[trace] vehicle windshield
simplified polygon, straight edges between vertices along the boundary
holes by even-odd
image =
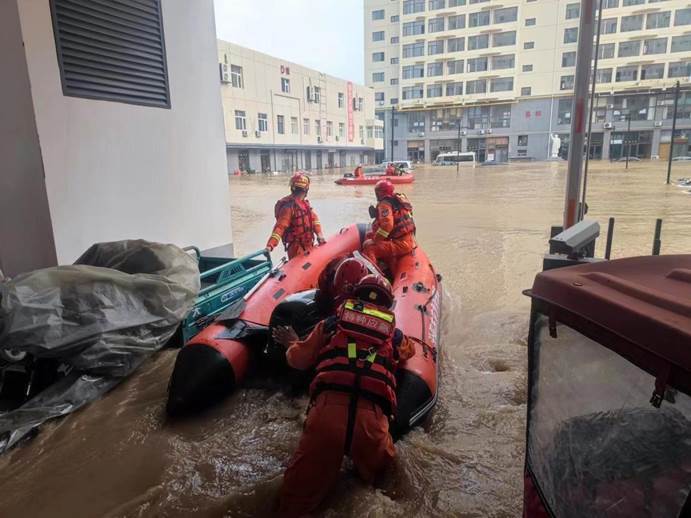
[[[562,324],[557,325],[557,339],[550,336],[547,317],[538,314],[535,322],[534,343],[531,348],[532,381],[529,419],[528,464],[545,499],[553,514],[560,517],[678,517],[688,496],[691,483],[691,397],[670,389],[660,408],[655,408],[649,403],[654,387],[655,378],[605,347]]]

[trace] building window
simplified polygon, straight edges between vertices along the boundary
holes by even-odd
[[[446,4],[445,0],[429,0],[428,7],[429,10],[436,10],[445,8],[445,4]]]
[[[304,118],[303,121],[303,134],[305,135],[309,135],[310,131],[310,121],[308,118]]]
[[[691,77],[691,61],[687,61],[683,62],[670,63],[669,65],[668,78],[684,77]]]
[[[487,34],[482,35],[470,36],[468,39],[468,50],[484,49],[489,47],[489,35]]]
[[[602,25],[601,29],[603,34],[612,34],[617,32],[617,18],[602,19]]]
[[[364,138],[364,126],[360,125],[359,128],[359,137],[361,140],[361,142]]]
[[[626,57],[639,56],[641,44],[640,39],[635,41],[628,41],[619,43],[618,52],[618,57]]]
[[[667,38],[658,38],[652,39],[644,40],[643,49],[643,55],[662,54],[666,53],[667,45]]]
[[[390,81],[390,85],[393,86],[400,84],[398,78],[391,78]]]
[[[397,105],[399,103],[399,99],[397,98],[391,98],[390,100],[390,104],[393,105]]]
[[[424,77],[424,65],[419,64],[417,65],[410,65],[402,67],[402,77],[405,81],[405,79],[411,79],[420,78]]]
[[[432,33],[444,31],[445,23],[445,19],[442,17],[433,18],[428,20],[428,33]]]
[[[482,72],[488,70],[488,58],[484,57],[477,58],[469,58],[467,61],[467,70],[469,73],[476,72]]]
[[[461,37],[457,37],[459,38],[454,38],[447,40],[447,52],[451,53],[454,52],[465,51],[465,38]]]
[[[243,71],[243,67],[235,65],[231,65],[231,83],[233,87],[238,88],[244,88]]]
[[[512,53],[511,55],[495,56],[492,57],[492,70],[496,70],[511,69],[515,67],[515,57]]]
[[[439,76],[443,75],[443,63],[441,62],[434,62],[432,63],[428,63],[427,66],[427,76],[430,77]]]
[[[410,22],[405,22],[403,25],[402,35],[405,36],[417,35],[421,35],[425,33],[425,26],[424,21],[414,21]]]
[[[493,47],[508,46],[515,45],[516,41],[516,31],[508,31],[510,32],[495,33],[493,36]]]
[[[663,79],[664,75],[664,64],[653,64],[651,65],[643,65],[641,68],[641,80]]]
[[[573,101],[572,98],[565,98],[559,99],[558,108],[558,116],[557,125],[565,125],[570,124],[571,118],[571,113]]]
[[[383,62],[385,58],[384,52],[376,52],[372,54],[372,61],[375,62]]]
[[[571,3],[566,5],[566,11],[565,18],[568,19],[574,19],[579,18],[580,12],[580,3]]]
[[[596,80],[597,84],[604,83],[612,83],[612,71],[611,67],[606,69],[597,69]]]
[[[345,135],[345,125],[343,122],[339,122],[338,129],[338,134],[339,138],[343,139]]]
[[[440,97],[442,96],[443,88],[441,84],[435,84],[433,85],[428,85],[427,88],[427,97],[429,98]]]
[[[372,20],[383,20],[385,16],[385,10],[383,9],[379,9],[381,10],[376,10],[372,11]]]
[[[331,121],[327,121],[326,124],[326,134],[327,138],[328,138],[332,137],[333,133],[333,122]]]
[[[447,62],[447,74],[450,75],[459,74],[463,72],[464,64],[464,60],[451,60]]]
[[[572,28],[568,28],[564,30],[564,34],[563,43],[567,44],[570,43],[576,43],[578,39],[578,30],[577,26]]]
[[[574,75],[564,75],[566,76],[561,76],[560,81],[560,90],[569,90],[573,89],[574,85]]]
[[[345,103],[344,102],[344,93],[340,92],[338,92],[337,97],[337,102],[338,108],[343,108]]]
[[[691,51],[691,35],[683,35],[681,36],[677,36],[672,38],[671,48],[670,51],[673,52],[687,52]]]
[[[268,132],[268,118],[266,113],[258,113],[258,130],[261,132]],[[237,111],[236,113],[236,118],[237,116]],[[237,121],[236,123],[236,128],[237,126]]]
[[[409,133],[420,133],[425,131],[425,116],[424,112],[413,112],[409,114],[408,123],[408,127]]]
[[[534,49],[535,44],[534,43],[533,41],[528,41],[530,42],[524,42],[524,50]]]
[[[420,85],[413,86],[407,87],[402,88],[402,96],[404,100],[415,99],[419,99],[423,98],[423,87]]]
[[[524,147],[528,146],[528,135],[518,135],[517,144],[519,146]]]
[[[160,0],[149,0],[143,9],[133,7],[113,8],[108,5],[93,7],[90,2],[74,2],[67,0],[52,0],[50,4],[53,18],[54,37],[64,96],[96,99],[164,108],[170,108],[170,99],[165,45]],[[111,30],[113,27],[126,27],[122,29]]]
[[[317,86],[313,86],[315,87],[312,87],[314,104],[315,103],[320,103],[321,101],[321,88]]]
[[[444,40],[436,40],[428,42],[428,55],[432,55],[441,54],[444,52]]]
[[[636,5],[640,5],[645,3],[645,0],[623,0],[623,6],[629,6]]]
[[[281,78],[281,91],[284,93],[289,93],[290,91],[290,80],[286,78]]]
[[[466,94],[473,94],[486,93],[487,89],[486,79],[480,79],[478,80],[466,81]]]
[[[616,70],[616,82],[636,81],[638,77],[638,66],[626,66],[624,67],[618,67]]]
[[[536,18],[529,18],[525,19],[525,26],[535,26],[536,24]]]
[[[489,128],[489,106],[474,106],[467,109],[467,117],[468,125],[469,129],[482,129]]]
[[[393,23],[398,23],[400,20],[400,16],[398,15],[394,15],[390,17],[390,22]]]
[[[395,36],[390,38],[390,42],[391,44],[395,44],[399,43],[399,37],[397,36]]]
[[[463,82],[455,82],[451,83],[446,83],[446,96],[458,96],[463,94]]]
[[[315,133],[317,137],[321,137],[321,121],[317,119],[316,121],[315,119]]]
[[[496,92],[509,91],[513,90],[513,78],[495,78],[490,81],[490,92]]]
[[[246,129],[246,113],[245,111],[235,110],[234,115],[235,113],[235,126],[236,130],[240,130],[245,131]]]
[[[399,64],[399,58],[397,57],[395,57],[390,59],[390,64],[394,65]]]
[[[671,11],[665,11],[667,12],[653,13],[648,13],[646,20],[646,29],[653,29],[666,28],[670,26],[671,16]]]
[[[527,64],[522,66],[522,72],[532,72],[533,70],[533,65],[531,64]]]
[[[616,8],[619,6],[619,0],[602,0],[603,4],[603,9]]]
[[[690,25],[691,23],[691,8],[686,8],[684,9],[680,9],[675,11],[675,15],[674,24],[675,26]]]
[[[448,4],[450,8],[451,7],[455,7],[462,6],[466,5],[466,0],[449,0]]]
[[[375,96],[374,100],[377,102],[384,102],[385,98],[385,96],[384,92],[375,92]]]
[[[490,1],[488,0],[469,0],[469,5],[471,5],[479,3],[484,3]]]
[[[640,14],[641,15],[637,15],[623,16],[621,19],[621,25],[620,32],[628,32],[632,31],[641,30],[643,26],[644,15]]]
[[[465,13],[460,15],[455,15],[449,16],[448,21],[448,30],[452,30],[461,29],[465,28],[466,23]]]
[[[384,41],[385,37],[385,31],[376,31],[372,33],[372,40],[373,42]]]
[[[521,90],[521,96],[530,96],[531,94],[531,87],[522,87]]]
[[[424,42],[416,42],[418,43],[407,44],[403,45],[402,52],[403,58],[419,57],[424,55]]]
[[[502,8],[494,10],[494,14],[493,16],[495,24],[507,23],[516,21],[517,17],[518,7],[510,7],[508,8]]]
[[[284,116],[282,115],[277,115],[277,132],[280,134],[285,134]]]
[[[291,133],[294,134],[298,134],[298,118],[296,117],[291,117]]]
[[[507,104],[508,105],[495,105],[490,108],[490,126],[493,128],[510,128],[511,106]]]
[[[469,14],[469,19],[468,23],[469,27],[485,26],[490,24],[490,11],[482,11],[478,12]]]
[[[601,44],[599,48],[598,55],[599,53],[598,59],[609,59],[614,58],[615,47],[615,43],[608,43],[606,44]]]
[[[419,12],[423,12],[425,9],[425,0],[405,0],[403,3],[403,14],[411,14]]]
[[[575,66],[576,62],[576,52],[574,51],[568,51],[570,52],[564,52],[562,55],[561,67],[571,67]]]
[[[384,82],[385,78],[384,76],[384,72],[376,72],[372,73],[372,81],[375,82]]]

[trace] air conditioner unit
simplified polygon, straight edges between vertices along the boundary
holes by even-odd
[[[461,130],[460,134],[462,135],[460,136],[465,136],[467,135],[467,131],[465,130]]]
[[[255,133],[255,137],[259,138],[260,136],[261,138],[261,132],[258,130],[256,130]]]
[[[323,137],[319,136],[318,135],[317,140],[318,143],[322,143],[322,138]]]
[[[654,127],[661,127],[663,125],[662,121],[655,121],[654,123]]]
[[[488,134],[492,134],[492,129],[487,129],[486,132]]]
[[[222,82],[226,83],[230,83],[229,75],[226,73],[224,73],[223,76]]]
[[[421,138],[425,136],[425,133],[423,132],[419,132],[418,134],[418,138],[419,137]]]
[[[248,137],[248,131],[244,130],[242,132],[242,137]]]
[[[603,124],[603,128],[606,129],[613,129],[614,126],[613,125],[611,122],[607,122]]]
[[[227,64],[223,64],[223,71],[226,72],[228,71],[228,66]]]
[[[339,141],[339,136],[335,136],[335,140],[338,141]]]
[[[225,65],[221,63],[219,63],[219,69],[220,79],[222,83],[228,83],[229,81],[229,76],[227,72],[227,65]]]
[[[485,134],[485,130],[484,129],[480,129],[478,133],[481,135],[484,135]]]

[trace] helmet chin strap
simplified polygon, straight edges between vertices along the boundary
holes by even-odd
[[[370,260],[365,257],[358,251],[352,252],[353,257],[363,262],[368,270],[372,274],[382,274],[379,270]]]

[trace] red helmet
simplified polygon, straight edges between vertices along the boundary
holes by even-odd
[[[359,299],[383,307],[390,308],[393,303],[393,294],[391,285],[387,279],[381,275],[373,274],[369,274],[361,279],[359,283],[353,291],[353,295]]]
[[[375,194],[378,200],[386,197],[390,197],[394,195],[394,187],[392,183],[388,180],[379,180],[375,186]]]
[[[346,258],[337,267],[333,278],[332,291],[333,298],[337,304],[353,294],[354,289],[358,286],[362,279],[368,276],[370,272],[365,263],[357,258]]]
[[[337,256],[329,261],[320,274],[317,286],[320,292],[329,297],[333,297],[333,283],[335,274],[338,267],[345,258],[345,256]]]
[[[310,180],[308,176],[301,172],[297,172],[293,174],[290,180],[290,185],[291,191],[300,190],[307,192],[309,189],[310,184]]]

